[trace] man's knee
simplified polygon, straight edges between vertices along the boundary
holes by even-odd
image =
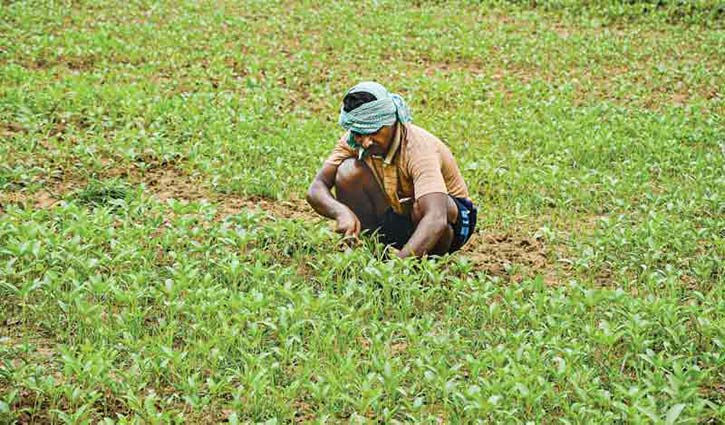
[[[359,185],[365,175],[366,170],[364,163],[354,158],[348,158],[341,163],[338,167],[335,179],[335,187],[350,187]]]
[[[449,195],[447,201],[446,209],[447,223],[450,225],[454,225],[457,219],[458,213],[458,208],[455,202]],[[418,200],[416,200],[412,205],[410,217],[414,225],[417,226],[423,216],[423,210]]]

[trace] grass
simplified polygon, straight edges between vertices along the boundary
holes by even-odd
[[[0,421],[25,423],[340,422],[718,423],[725,419],[725,177],[725,138],[722,95],[725,49],[722,6],[710,1],[682,2],[366,2],[359,5],[321,2],[30,2],[5,2],[0,9],[0,327]],[[378,80],[407,98],[417,123],[447,141],[481,210],[479,234],[462,254],[426,261],[391,261],[373,240],[356,250],[342,250],[326,224],[310,215],[285,219],[282,207],[271,211],[234,207],[230,200],[256,199],[272,205],[300,199],[340,132],[335,119],[345,89],[362,79]],[[508,234],[526,251],[535,240],[546,261],[536,267],[480,241],[489,235]],[[483,253],[506,259],[500,274],[480,267]]]

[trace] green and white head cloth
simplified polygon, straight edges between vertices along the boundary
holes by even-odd
[[[353,110],[348,112],[344,111],[344,105],[340,111],[339,124],[345,129],[358,134],[371,134],[376,132],[383,126],[393,125],[397,120],[404,124],[412,121],[411,113],[401,96],[397,94],[389,93],[385,87],[375,82],[362,82],[353,87],[347,92],[345,96],[351,93],[362,92],[367,92],[375,96],[377,100],[365,103]]]

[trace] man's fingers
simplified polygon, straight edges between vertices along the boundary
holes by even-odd
[[[347,235],[343,237],[342,237],[338,243],[338,247],[343,247],[348,249],[357,245],[358,241],[358,239],[352,236],[347,236]]]
[[[351,247],[356,245],[358,242],[358,236],[359,232],[356,231],[355,227],[350,227],[345,233],[343,238],[342,239],[342,243],[346,245]]]

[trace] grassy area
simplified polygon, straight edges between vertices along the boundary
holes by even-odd
[[[543,2],[224,2],[3,2],[0,14],[0,422],[117,423],[347,421],[598,423],[626,422],[717,423],[725,420],[725,139],[723,98],[725,43],[723,7],[714,1],[596,2],[562,0]],[[406,98],[416,122],[449,143],[481,212],[479,232],[461,254],[434,260],[385,261],[383,248],[372,241],[353,251],[340,249],[335,234],[299,200],[341,132],[336,123],[341,96],[357,81],[375,79]]]

